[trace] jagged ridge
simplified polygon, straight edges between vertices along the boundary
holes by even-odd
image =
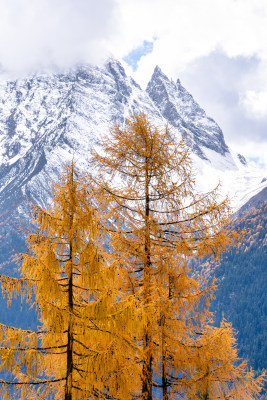
[[[55,179],[62,163],[77,158],[81,168],[90,168],[89,152],[92,145],[97,145],[102,135],[108,133],[111,126],[115,121],[122,125],[131,113],[142,111],[148,114],[154,123],[164,126],[167,122],[172,125],[178,139],[185,134],[200,167],[208,163],[215,170],[237,170],[240,166],[244,167],[239,158],[234,159],[226,144],[221,130],[214,120],[208,117],[205,112],[179,82],[175,83],[169,80],[157,66],[145,92],[132,78],[127,76],[121,64],[114,59],[110,59],[102,66],[80,66],[64,73],[42,74],[12,82],[8,81],[0,82],[0,138],[1,142],[0,159],[0,175],[1,179],[0,196],[0,207],[5,208],[21,204],[25,196],[43,205],[49,200],[51,181]]]
[[[181,84],[179,78],[176,83],[171,81],[162,73],[161,69],[157,66],[148,85],[146,90],[152,100],[166,120],[173,126],[178,128],[188,139],[194,152],[203,159],[207,159],[203,148],[209,148],[224,156],[230,150],[225,142],[222,131],[215,121],[206,115],[205,111],[201,108],[191,95]]]

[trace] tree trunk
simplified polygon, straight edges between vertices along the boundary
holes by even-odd
[[[68,285],[68,306],[70,315],[69,316],[68,332],[67,351],[67,372],[66,377],[65,396],[65,400],[72,400],[72,388],[73,384],[72,380],[73,366],[73,330],[72,323],[73,301],[73,273],[72,268],[71,268]],[[70,261],[72,265],[72,243],[70,243]]]
[[[144,275],[144,303],[148,308],[151,303],[151,271],[150,228],[150,223],[149,219],[150,215],[149,181],[148,170],[148,160],[146,160],[146,171],[145,194],[145,252]],[[153,383],[152,378],[152,331],[151,320],[150,322],[149,317],[150,313],[148,309],[147,318],[147,322],[144,331],[143,347],[144,355],[143,365],[142,386],[142,400],[152,400],[152,387]]]
[[[162,312],[161,319],[161,337],[162,341],[161,345],[162,349],[162,391],[163,395],[162,396],[163,400],[168,400],[168,396],[167,373],[167,357],[166,350],[165,331],[165,317],[164,312]]]
[[[73,328],[72,324],[73,304],[73,240],[73,236],[70,236],[69,241],[70,239],[69,246],[69,256],[70,270],[68,273],[68,309],[69,313],[68,330],[67,353],[67,368],[66,377],[65,396],[65,400],[72,400],[73,376]],[[73,219],[73,191],[72,193],[73,187],[73,180],[74,166],[72,163],[71,185],[70,190],[71,188],[70,199],[70,216],[69,229],[70,235],[72,235]]]

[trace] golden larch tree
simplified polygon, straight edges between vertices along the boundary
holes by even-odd
[[[0,339],[1,371],[6,371],[8,379],[0,379],[1,399],[9,399],[14,392],[22,399],[54,399],[77,400],[92,398],[104,398],[131,399],[138,382],[140,372],[134,362],[138,349],[131,339],[138,315],[136,311],[136,299],[132,296],[126,296],[121,290],[119,267],[107,259],[103,248],[104,234],[101,230],[96,211],[93,207],[88,188],[78,176],[73,163],[67,166],[58,183],[54,187],[54,193],[50,207],[45,210],[33,204],[33,221],[37,226],[37,232],[28,234],[28,252],[18,256],[21,265],[20,270],[22,278],[18,279],[1,276],[2,290],[11,302],[12,296],[19,294],[30,303],[35,303],[39,314],[40,328],[38,332],[24,331],[11,327],[0,325]]]
[[[206,194],[198,194],[195,188],[195,179],[189,150],[184,141],[177,143],[168,126],[160,130],[152,124],[144,113],[130,117],[123,129],[116,123],[102,143],[100,153],[93,152],[92,161],[98,173],[90,178],[94,181],[99,203],[106,212],[110,235],[110,242],[114,253],[121,261],[128,274],[128,292],[134,294],[143,308],[143,323],[141,336],[135,334],[135,342],[141,344],[142,352],[142,383],[141,392],[143,400],[151,400],[153,396],[152,388],[162,388],[162,396],[164,400],[183,390],[185,385],[190,385],[191,368],[194,364],[193,360],[196,356],[193,350],[198,334],[204,322],[209,320],[208,305],[214,289],[214,283],[207,287],[205,283],[193,278],[187,266],[188,257],[200,257],[211,255],[218,258],[226,247],[237,240],[238,235],[234,233],[229,234],[224,227],[228,223],[229,209],[228,199],[218,201],[218,188]]]

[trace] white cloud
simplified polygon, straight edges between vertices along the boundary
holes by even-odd
[[[251,139],[242,143],[242,138],[240,138],[240,142],[239,144],[235,143],[232,145],[232,149],[237,153],[241,153],[242,155],[246,157],[247,160],[256,164],[265,173],[267,178],[267,147],[263,145],[261,146],[256,142]]]
[[[120,5],[122,18],[120,22],[120,30],[124,33],[119,43],[113,47],[115,53],[120,57],[126,56],[131,49],[140,45],[143,40],[151,40],[157,36],[153,52],[140,60],[138,70],[135,76],[138,80],[143,82],[147,81],[155,64],[160,64],[168,75],[176,76],[188,66],[191,62],[200,57],[206,56],[217,49],[221,50],[230,57],[243,56],[252,56],[267,57],[267,43],[265,39],[267,35],[267,4],[266,0],[148,0],[118,0]]]
[[[136,73],[130,67],[126,68],[143,87],[150,78],[155,66],[159,65],[168,76],[174,79],[191,75],[188,79],[189,86],[185,85],[222,127],[228,144],[240,142],[239,153],[247,143],[255,141],[266,144],[267,42],[267,0],[261,0],[74,0],[0,0],[0,67],[16,76],[43,68],[60,67],[68,67],[78,62],[99,63],[111,52],[120,60],[146,41],[154,43],[153,51],[140,59]],[[220,59],[214,68],[213,54],[221,54],[235,65],[236,70],[227,64],[220,64]],[[198,69],[202,61],[206,57],[205,71],[199,74]],[[246,60],[258,60],[253,62],[246,66]],[[244,154],[249,154],[244,147]],[[242,142],[238,139],[242,134]],[[259,151],[259,159],[263,159]]]
[[[0,64],[2,69],[15,74],[19,74],[54,65],[58,67],[67,67],[78,62],[98,62],[106,56],[107,48],[107,42],[116,30],[116,22],[115,5],[113,0],[37,0],[0,0]]]
[[[252,118],[262,118],[266,116],[267,116],[267,92],[265,91],[257,92],[252,90],[248,90],[245,94],[242,95],[240,99],[241,105],[243,105],[248,116]]]
[[[116,47],[112,43],[114,54],[120,57],[126,56],[132,49],[140,46],[143,40],[152,40],[156,37],[152,53],[142,57],[139,62],[137,71],[131,74],[144,88],[150,78],[155,66],[159,64],[164,73],[175,80],[179,77],[204,108],[222,127],[228,144],[237,148],[239,152],[251,158],[253,149],[254,155],[261,164],[267,165],[265,156],[267,152],[266,133],[267,51],[267,0],[124,0],[118,0],[121,10],[120,31],[124,33]],[[221,58],[212,59],[214,54],[222,54]],[[201,67],[202,59],[207,60]],[[198,71],[199,66],[203,71]]]
[[[157,37],[153,52],[140,60],[136,78],[142,82],[148,79],[155,65],[159,63],[168,75],[175,76],[185,69],[193,60],[207,55],[219,48],[223,50],[229,57],[257,55],[261,58],[267,58],[267,43],[265,39],[267,35],[267,0],[120,0],[0,0],[0,63],[5,69],[17,71],[51,65],[66,66],[76,62],[99,62],[109,51],[121,59],[145,41],[152,41]]]

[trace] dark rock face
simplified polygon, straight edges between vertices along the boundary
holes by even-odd
[[[156,67],[146,90],[152,100],[166,120],[173,126],[179,128],[191,143],[193,150],[200,158],[207,159],[202,149],[208,148],[224,156],[229,150],[224,140],[223,134],[221,130],[214,120],[208,117],[204,111],[193,98],[191,94],[181,85],[180,80],[177,80],[176,84],[168,79],[162,72],[159,67]]]
[[[246,158],[242,155],[241,154],[237,154],[238,158],[241,163],[242,164],[246,166],[247,164]]]

